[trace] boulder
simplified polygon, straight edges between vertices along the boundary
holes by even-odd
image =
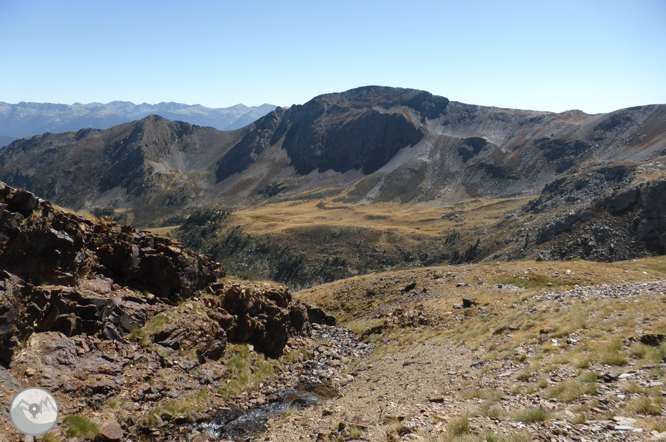
[[[336,321],[335,317],[329,314],[322,309],[318,307],[304,304],[307,310],[308,321],[312,324],[319,324],[323,325],[336,326]]]
[[[113,441],[117,440],[121,440],[123,436],[123,432],[121,427],[119,423],[115,421],[108,421],[103,423],[100,427],[100,435],[106,440]]]

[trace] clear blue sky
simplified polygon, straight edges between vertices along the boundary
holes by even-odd
[[[13,103],[24,101],[63,103],[122,100],[153,103],[171,101],[223,108],[240,102],[250,105],[269,103],[285,106],[304,102],[317,95],[372,84],[422,89],[465,103],[554,111],[578,108],[593,114],[641,104],[666,103],[666,0],[440,1],[345,0],[271,1],[139,1],[0,0],[0,101]]]

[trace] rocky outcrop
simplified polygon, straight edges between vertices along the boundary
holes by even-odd
[[[118,421],[114,412],[98,423],[104,440],[120,440],[127,430],[136,435],[140,425],[153,425],[151,414],[138,418],[161,403],[208,393],[208,386],[229,376],[229,371],[222,361],[228,342],[254,344],[254,348],[270,357],[280,357],[291,338],[305,338],[310,331],[306,307],[292,299],[289,289],[283,285],[226,280],[224,269],[209,256],[200,256],[169,239],[116,224],[108,219],[90,219],[66,212],[28,192],[2,185],[0,192],[0,379],[0,398],[11,398],[20,386],[34,385],[46,388],[58,398],[63,415],[108,408],[111,401],[123,401],[122,419]],[[213,417],[219,410],[210,408],[205,416],[194,411],[175,416],[166,411],[164,417],[178,425]],[[224,402],[220,395],[215,401],[218,406]]]
[[[116,283],[129,286],[141,291],[146,290],[160,297],[176,300],[186,298],[224,275],[224,271],[211,256],[201,256],[185,249],[180,243],[126,226],[120,226],[106,219],[91,221],[84,217],[66,212],[24,190],[15,189],[0,183],[0,267],[36,285],[45,284],[60,284],[72,286],[89,276],[97,273],[112,278]]]
[[[253,342],[269,356],[279,356],[290,335],[308,332],[307,308],[293,301],[286,286],[216,283],[225,272],[210,256],[201,256],[186,249],[180,244],[169,239],[116,224],[107,219],[91,220],[65,212],[25,191],[4,186],[0,188],[1,232],[0,265],[4,269],[0,274],[0,360],[7,366],[33,333],[60,332],[67,336],[100,335],[106,339],[124,342],[130,333],[141,330],[149,320],[163,320],[158,331],[154,326],[140,336],[158,345],[176,350],[193,350],[200,359],[218,359],[224,352],[227,338],[235,342]],[[205,311],[190,311],[192,303],[185,303],[186,308],[174,311],[168,305],[190,298],[206,287],[211,296],[205,299]]]
[[[230,341],[237,342],[251,342],[268,355],[274,357],[281,355],[283,349],[291,335],[307,333],[309,329],[308,316],[306,307],[299,303],[292,302],[290,290],[285,286],[267,284],[263,286],[255,284],[221,283],[212,285],[210,289],[218,299],[210,298],[205,300],[206,305],[209,309],[209,315],[216,320],[226,330]]]
[[[661,174],[665,166],[659,162],[646,166],[620,164],[562,177],[546,186],[538,199],[530,203],[529,207],[532,213],[540,215],[541,220],[535,234],[534,244],[540,256],[558,259],[582,258],[603,261],[612,261],[666,253],[666,179],[662,176],[646,181],[643,173]],[[548,212],[561,211],[552,216]],[[569,209],[562,214],[564,208]]]

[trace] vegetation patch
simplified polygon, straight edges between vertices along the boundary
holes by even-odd
[[[158,333],[163,330],[166,325],[170,322],[170,318],[165,314],[160,314],[151,320],[150,322],[140,329],[135,330],[130,333],[130,339],[144,346],[148,346],[151,342],[151,338],[154,334]]]
[[[550,419],[550,416],[548,412],[541,408],[531,408],[529,409],[520,410],[514,413],[514,420],[525,423],[530,423],[546,421]]]
[[[555,278],[540,274],[534,273],[528,273],[524,275],[505,276],[497,278],[492,281],[496,284],[508,284],[526,289],[539,289],[549,287],[572,287],[576,285],[582,285],[585,283],[578,279]]]
[[[226,365],[230,372],[230,377],[228,383],[222,387],[218,387],[216,391],[223,396],[226,400],[230,400],[238,396],[243,392],[253,388],[261,381],[271,376],[281,369],[280,361],[268,360],[263,355],[250,350],[250,344],[234,344],[227,347],[227,358]]]
[[[596,384],[590,383],[583,384],[574,380],[569,380],[557,384],[548,391],[548,397],[557,399],[563,402],[571,402],[577,399],[584,394],[596,394],[598,389]]]
[[[78,437],[95,438],[99,433],[99,426],[87,418],[79,414],[75,415],[71,415],[64,418],[64,423],[67,427],[67,437]]]

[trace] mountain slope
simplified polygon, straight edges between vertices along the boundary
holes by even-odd
[[[105,130],[34,137],[11,144],[0,153],[0,178],[77,209],[115,209],[142,210],[146,204],[152,209],[136,217],[134,222],[149,223],[164,215],[164,211],[153,211],[162,201],[162,188],[176,186],[182,190],[170,195],[169,203],[177,208],[213,204],[240,208],[270,199],[300,199],[304,193],[317,190],[339,195],[339,202],[387,202],[448,204],[472,197],[500,197],[538,194],[557,174],[592,164],[601,164],[627,160],[645,161],[666,152],[666,106],[644,106],[591,116],[576,110],[560,114],[465,105],[422,91],[371,86],[336,94],[327,94],[288,109],[279,108],[240,131],[220,132],[213,129],[167,122],[153,117]],[[72,178],[82,180],[79,186],[70,184]]]
[[[49,134],[18,140],[0,152],[7,180],[18,186],[27,188],[62,205],[77,209],[131,210],[126,220],[139,223],[183,209],[190,199],[194,199],[206,189],[198,181],[212,166],[218,158],[236,142],[244,130],[221,132],[209,127],[200,127],[181,122],[173,122],[157,116],[151,116],[141,121],[119,125],[107,130],[85,129],[75,133]]]
[[[116,101],[105,104],[97,103],[65,105],[61,104],[23,102],[16,104],[0,103],[0,135],[14,138],[31,136],[48,132],[59,133],[78,130],[86,128],[106,129],[119,124],[147,117],[153,113],[168,119],[204,126],[209,126],[224,130],[229,130],[243,127],[275,109],[275,106],[266,104],[259,106],[250,107],[240,104],[226,108],[209,108],[199,105],[188,105],[172,102],[153,105],[145,103],[137,105],[130,102]]]

